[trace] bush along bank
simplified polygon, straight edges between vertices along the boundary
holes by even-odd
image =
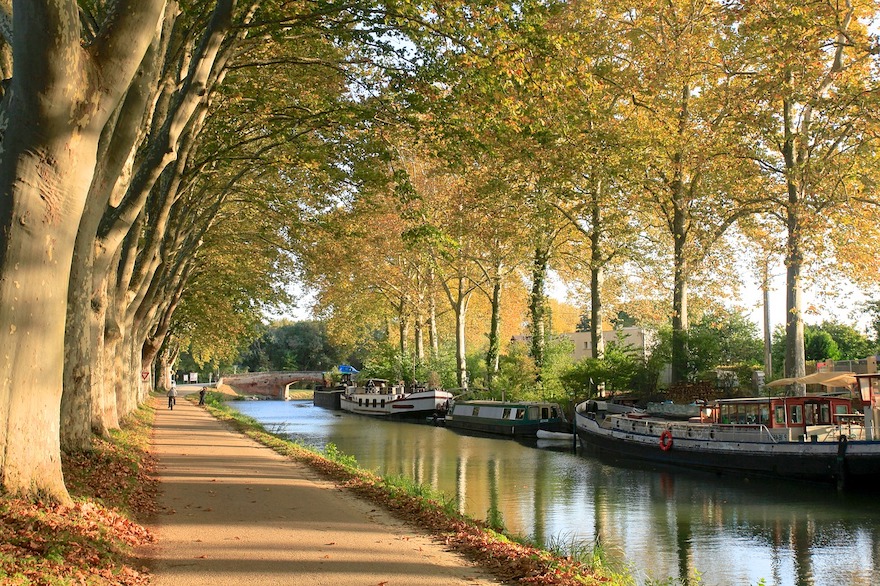
[[[323,453],[271,433],[255,420],[225,406],[219,398],[209,395],[207,408],[213,415],[238,431],[292,459],[306,464],[343,487],[385,508],[421,529],[426,530],[452,550],[459,552],[491,571],[500,579],[508,583],[556,585],[560,586],[602,584],[622,585],[635,583],[628,575],[616,574],[571,558],[551,553],[490,528],[484,523],[457,513],[454,500],[428,487],[399,476],[382,477],[359,468],[354,458],[341,453],[332,445],[328,445]]]
[[[73,502],[67,505],[28,501],[0,494],[0,583],[12,585],[62,585],[73,584],[138,586],[149,584],[149,574],[134,556],[134,548],[151,543],[154,539],[148,530],[134,519],[145,520],[156,511],[157,482],[154,475],[155,467],[148,450],[154,410],[143,406],[124,422],[121,430],[113,431],[108,439],[94,438],[94,450],[88,453],[63,455],[62,462],[65,481]]]

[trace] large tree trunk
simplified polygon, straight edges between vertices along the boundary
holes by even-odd
[[[3,489],[15,494],[43,493],[59,500],[68,499],[60,468],[60,403],[63,380],[64,340],[67,300],[67,284],[78,223],[94,164],[87,155],[96,148],[87,144],[88,138],[32,118],[28,120],[11,120],[3,145],[3,158],[0,167],[0,187],[3,197],[1,215],[4,236],[0,258],[0,345],[3,350],[0,372],[0,467]],[[79,143],[81,151],[71,150],[66,143],[70,138]],[[47,138],[61,135],[62,141]]]
[[[805,376],[804,327],[801,311],[802,301],[801,277],[802,255],[797,228],[798,220],[797,213],[790,212],[788,220],[789,228],[789,233],[787,241],[786,270],[786,346],[784,370],[785,377],[796,378]],[[805,394],[805,384],[795,384],[795,390],[797,394]]]
[[[796,178],[799,170],[796,149],[795,113],[791,102],[786,99],[783,103],[783,119],[784,129],[783,156],[786,170],[788,203],[786,213],[787,231],[786,254],[786,344],[784,372],[786,378],[797,378],[805,375],[804,329],[802,315],[802,295],[800,275],[803,259],[800,240],[801,236],[800,216],[801,194]],[[795,384],[795,394],[804,395],[807,389],[804,384]],[[787,73],[787,82],[791,82],[792,75]]]
[[[99,313],[94,317],[98,322],[94,325],[100,330],[97,334],[96,352],[98,361],[94,366],[98,373],[97,388],[99,406],[94,414],[100,420],[93,424],[101,429],[110,430],[119,429],[119,414],[116,403],[116,389],[119,383],[119,374],[115,369],[115,356],[117,352],[117,348],[121,341],[121,330],[117,323],[117,317],[118,313],[116,296],[112,293],[114,289],[116,270],[115,265],[97,288],[99,295]]]
[[[104,320],[104,340],[102,356],[103,376],[104,383],[103,388],[104,401],[103,426],[110,430],[118,429],[121,414],[117,404],[118,390],[122,383],[121,378],[122,374],[119,370],[118,357],[123,339],[122,330],[119,322],[116,296],[108,292],[105,298],[107,303]],[[114,289],[112,282],[116,279],[109,279],[106,288],[109,292]],[[111,275],[116,273],[114,269]]]
[[[90,47],[82,47],[77,3],[72,0],[31,0],[13,3],[13,50],[14,74],[5,97],[3,117],[8,121],[0,161],[0,314],[0,408],[0,486],[9,493],[69,500],[60,469],[60,419],[68,284],[76,235],[95,168],[99,135],[125,91],[155,31],[164,0],[119,1],[117,9],[108,12],[115,21],[106,25]]]
[[[66,452],[87,451],[91,449],[93,400],[93,375],[97,374],[94,368],[95,344],[97,340],[92,339],[92,297],[91,292],[93,259],[90,242],[84,255],[78,238],[73,262],[69,289],[65,341],[63,392],[61,404],[61,447]]]
[[[92,182],[77,236],[69,285],[65,353],[65,368],[61,415],[61,444],[64,451],[82,451],[91,449],[92,432],[105,436],[107,429],[103,424],[103,400],[101,388],[101,367],[95,363],[102,356],[104,307],[106,288],[102,277],[95,276],[96,237],[103,214],[116,191],[120,190],[132,167],[136,147],[144,132],[150,104],[156,88],[160,57],[160,41],[167,40],[167,34],[156,38],[145,56],[139,73],[130,87],[123,102],[105,127],[101,137],[98,158],[101,162]],[[169,28],[174,18],[166,18],[165,26]]]
[[[689,372],[688,361],[689,350],[688,345],[688,299],[687,262],[684,258],[680,258],[675,262],[674,279],[672,328],[672,368],[673,382],[679,382],[687,380]],[[680,254],[677,250],[676,254],[677,258]]]
[[[674,264],[672,318],[672,382],[675,383],[687,380],[689,373],[688,361],[689,357],[688,340],[689,319],[688,314],[688,290],[689,268],[686,249],[688,241],[688,218],[683,153],[677,152],[673,158],[672,204],[673,208],[671,226],[673,241],[673,260]],[[679,115],[679,136],[683,137],[688,130],[690,89],[689,84],[683,84],[681,96],[681,109]]]

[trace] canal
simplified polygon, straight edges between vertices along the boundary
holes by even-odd
[[[333,442],[343,453],[354,456],[361,467],[385,474],[403,474],[455,497],[461,511],[475,518],[500,520],[508,530],[544,543],[591,544],[597,541],[617,559],[625,560],[639,583],[700,575],[702,585],[804,585],[880,585],[880,511],[875,494],[839,494],[835,489],[792,483],[759,481],[675,471],[658,471],[603,462],[587,455],[573,454],[569,443],[519,443],[512,440],[469,436],[433,426],[382,420],[314,407],[310,401],[255,401],[230,404],[272,430],[319,448]]]

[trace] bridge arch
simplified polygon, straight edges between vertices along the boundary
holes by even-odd
[[[237,374],[224,376],[218,381],[218,385],[224,385],[228,386],[238,393],[248,395],[258,395],[274,397],[281,399],[286,399],[288,389],[292,384],[303,382],[321,384],[325,381],[325,373],[320,371],[283,371],[281,372],[262,372]]]

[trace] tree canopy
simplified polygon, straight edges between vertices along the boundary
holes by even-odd
[[[862,283],[876,277],[878,91],[877,2],[710,2],[490,0],[444,2],[361,0],[352,3],[218,0],[8,0],[0,3],[2,92],[0,179],[0,365],[0,488],[67,500],[59,463],[61,450],[89,450],[92,434],[105,433],[167,378],[170,365],[183,349],[202,362],[225,360],[258,335],[265,312],[289,302],[286,282],[297,278],[315,291],[321,325],[304,347],[289,347],[278,360],[289,366],[323,365],[337,360],[319,340],[394,357],[381,363],[414,370],[453,357],[458,385],[515,383],[508,364],[527,365],[536,389],[557,392],[559,364],[548,285],[557,277],[580,283],[601,361],[601,331],[618,312],[670,329],[674,377],[688,379],[698,366],[690,345],[717,331],[709,314],[738,286],[733,259],[744,251],[738,236],[784,243],[787,374],[802,374],[806,342],[820,353],[853,356],[874,348],[841,325],[825,324],[806,341],[801,296],[809,270]],[[754,348],[731,333],[704,363],[746,358]],[[528,357],[503,355],[512,334],[530,333]]]

